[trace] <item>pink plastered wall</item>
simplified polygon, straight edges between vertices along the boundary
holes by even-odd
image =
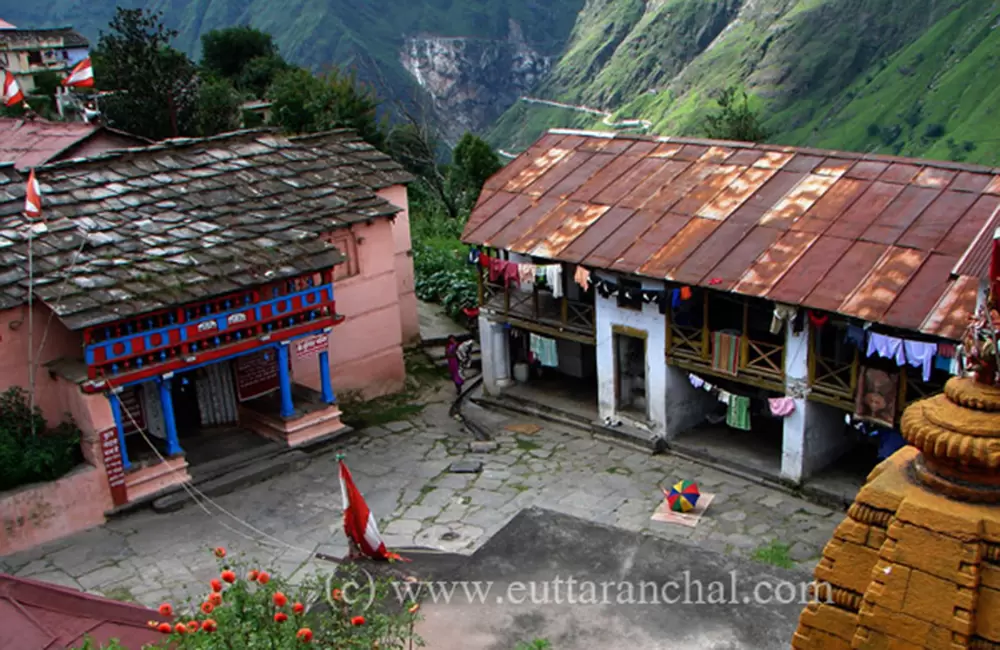
[[[392,226],[395,251],[397,290],[399,298],[402,334],[404,345],[419,342],[420,337],[414,274],[407,190],[405,185],[395,185],[379,191],[378,195],[401,209],[397,215]]]
[[[336,392],[358,391],[368,398],[401,390],[405,377],[401,304],[397,275],[396,242],[393,226],[388,218],[379,218],[368,224],[354,225],[360,271],[358,275],[335,282],[334,287],[337,312],[346,318],[330,332],[329,353],[332,384]],[[297,383],[319,390],[319,363],[317,358],[296,359],[293,345],[291,350],[294,379]]]

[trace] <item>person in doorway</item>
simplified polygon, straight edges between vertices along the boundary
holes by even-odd
[[[460,370],[460,365],[458,355],[458,350],[459,344],[454,336],[449,336],[445,352],[449,371],[456,388],[456,392],[460,394],[462,386],[464,382]]]

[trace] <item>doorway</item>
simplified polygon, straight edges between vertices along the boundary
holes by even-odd
[[[180,436],[189,435],[201,428],[201,411],[198,398],[198,393],[192,372],[176,375],[171,385],[171,394],[177,431]]]
[[[620,333],[614,333],[615,365],[616,411],[623,414],[630,414],[638,417],[644,421],[648,420],[647,375],[646,360],[646,337]]]

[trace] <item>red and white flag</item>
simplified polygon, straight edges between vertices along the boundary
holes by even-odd
[[[69,74],[62,82],[64,86],[71,87],[85,87],[89,88],[94,86],[93,67],[92,69],[91,59],[88,57],[76,64]]]
[[[385,544],[378,529],[376,519],[369,509],[363,497],[355,485],[351,474],[344,461],[339,459],[339,475],[343,501],[344,515],[344,526],[346,535],[362,552],[367,557],[379,560],[399,560],[403,559],[397,554],[387,551]]]
[[[18,84],[15,78],[9,71],[5,70],[2,87],[2,94],[0,98],[6,106],[13,106],[25,101],[25,97]]]
[[[29,173],[26,189],[24,211],[25,215],[31,218],[38,218],[42,216],[41,194],[40,187],[35,175],[34,168]]]

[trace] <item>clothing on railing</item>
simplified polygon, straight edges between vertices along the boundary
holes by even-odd
[[[922,377],[925,382],[930,379],[934,357],[937,351],[937,345],[934,343],[929,343],[905,340],[901,352],[905,353],[905,357],[901,357],[897,358],[897,364],[901,366],[907,363],[912,366],[922,368]]]
[[[745,396],[735,395],[730,395],[728,401],[728,405],[726,422],[728,426],[739,430],[748,431],[751,429],[750,415],[750,398]]]
[[[738,370],[740,346],[740,336],[736,334],[720,331],[712,332],[713,337],[712,352],[712,368],[717,371],[735,376],[738,374]]]
[[[855,408],[855,415],[859,418],[883,424],[890,427],[895,425],[899,377],[898,373],[890,373],[874,367],[862,366],[858,380]]]
[[[539,266],[538,268],[544,275],[546,283],[550,289],[554,298],[560,298],[563,296],[562,279],[562,264],[549,265]]]
[[[518,263],[518,274],[519,282],[521,287],[527,289],[532,287],[534,283],[537,270],[536,265],[529,263]]]
[[[844,341],[860,349],[864,349],[865,343],[865,330],[861,327],[849,324],[846,329]]]
[[[873,333],[869,333],[869,338],[866,355],[870,357],[876,354],[884,358],[895,360],[899,358],[899,354],[902,348],[903,340],[895,337]]]
[[[795,402],[793,398],[787,397],[782,397],[778,398],[769,398],[768,402],[771,414],[777,417],[786,417],[795,411]]]

